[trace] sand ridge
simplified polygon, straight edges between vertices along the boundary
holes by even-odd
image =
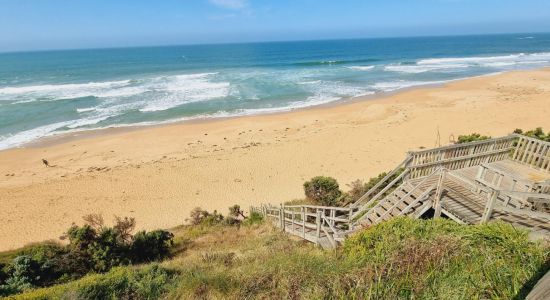
[[[97,135],[82,139],[67,140],[38,147],[0,151],[0,250],[18,247],[30,242],[57,238],[74,222],[80,222],[83,214],[100,213],[110,220],[114,215],[136,217],[139,229],[167,228],[183,223],[194,206],[226,212],[228,206],[237,203],[244,207],[265,202],[278,203],[303,196],[302,183],[315,175],[330,175],[338,179],[342,187],[356,179],[365,179],[392,168],[404,158],[406,151],[447,143],[458,135],[474,132],[496,136],[506,134],[515,128],[529,129],[540,126],[550,130],[550,68],[541,70],[513,72],[458,81],[439,87],[415,89],[376,99],[270,115],[253,116],[196,123],[184,123]],[[41,161],[45,157],[53,167],[45,167]]]

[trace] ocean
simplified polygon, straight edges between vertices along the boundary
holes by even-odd
[[[42,137],[71,132],[113,127],[160,124],[181,121],[279,112],[323,104],[361,96],[391,92],[405,88],[443,83],[454,80],[512,70],[534,69],[550,65],[550,34],[500,35],[369,39],[179,46],[0,53],[0,149],[18,147]]]

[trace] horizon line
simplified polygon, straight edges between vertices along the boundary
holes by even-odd
[[[27,50],[18,50],[0,51],[0,55],[7,54],[36,53],[45,52],[79,51],[86,50],[104,50],[127,49],[150,48],[175,47],[188,46],[205,46],[228,45],[262,44],[277,43],[304,42],[342,41],[351,40],[366,40],[389,39],[425,38],[452,37],[486,36],[505,35],[541,34],[550,34],[550,31],[542,31],[538,32],[522,32],[500,33],[459,34],[446,34],[424,35],[398,36],[363,37],[337,38],[306,39],[270,40],[259,41],[227,42],[195,43],[181,43],[150,45],[119,46],[105,47],[75,48],[56,48]]]

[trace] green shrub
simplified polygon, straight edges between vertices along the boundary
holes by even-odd
[[[244,212],[241,209],[239,205],[236,204],[230,207],[229,208],[229,216],[231,216],[237,218],[242,217],[243,219],[247,217],[244,216]]]
[[[380,298],[396,298],[403,297],[402,292],[406,291],[406,297],[444,299],[479,299],[496,298],[507,299],[524,297],[525,284],[548,270],[549,249],[528,240],[527,232],[519,230],[508,224],[497,222],[486,225],[461,225],[449,220],[441,219],[422,221],[405,218],[397,218],[363,231],[347,239],[344,246],[344,253],[347,258],[356,263],[359,267],[364,266],[370,269],[368,282],[379,294]]]
[[[10,275],[5,281],[4,285],[0,286],[0,295],[7,295],[24,291],[35,287],[40,280],[40,276],[42,273],[42,266],[30,256],[23,255],[15,258],[8,271]]]
[[[133,242],[130,248],[132,262],[135,263],[147,262],[164,259],[168,256],[170,247],[173,245],[173,239],[174,235],[172,233],[162,230],[156,230],[150,232],[142,231],[138,232],[133,238]]]
[[[188,221],[193,225],[207,225],[209,226],[219,224],[223,221],[224,217],[220,214],[218,214],[216,210],[212,213],[210,213],[207,211],[199,207],[195,207],[190,214],[190,218],[186,220]]]
[[[365,183],[359,179],[352,182],[347,185],[351,188],[346,197],[339,201],[344,203],[342,204],[352,203],[357,201],[365,194],[374,187],[387,176],[387,172],[383,172],[376,176],[369,179],[369,181]],[[381,191],[391,182],[401,174],[405,169],[401,169],[391,176],[372,193],[372,197]],[[389,189],[385,194],[390,194],[393,190]]]
[[[137,269],[126,267],[118,267],[105,274],[100,274],[90,275],[76,281],[70,283],[49,288],[40,289],[23,294],[14,297],[14,299],[158,299],[171,287],[177,274],[174,272],[156,265],[141,269]]]
[[[469,135],[460,135],[458,138],[457,144],[467,143],[471,142],[478,141],[486,140],[492,138],[489,136],[485,136],[477,133],[473,133]]]
[[[70,243],[69,247],[74,254],[74,257],[81,261],[88,260],[90,271],[101,272],[105,272],[115,266],[123,265],[129,263],[128,252],[129,245],[123,242],[117,231],[112,228],[101,228],[99,232],[88,224],[81,227],[74,225],[68,231],[68,235]]]
[[[243,222],[243,224],[249,226],[263,223],[264,218],[263,218],[262,214],[261,214],[257,212],[251,212],[249,217]]]
[[[303,184],[306,197],[311,200],[317,203],[322,205],[331,206],[336,205],[337,201],[341,197],[342,193],[337,182],[335,178],[329,177],[319,176],[311,179]]]
[[[53,243],[45,243],[28,246],[18,251],[11,251],[0,256],[3,262],[7,257],[17,255],[7,268],[5,283],[0,282],[0,291],[5,295],[21,292],[32,287],[47,286],[79,278],[91,272],[103,273],[108,271],[114,267],[163,259],[168,255],[169,249],[173,242],[173,233],[161,230],[153,231],[148,233],[143,231],[133,236],[131,232],[136,224],[133,218],[116,218],[116,224],[112,227],[104,226],[102,217],[98,215],[91,215],[84,217],[87,223],[82,226],[73,225],[67,232],[69,243],[66,247]]]
[[[545,133],[543,129],[540,127],[538,127],[538,128],[524,132],[522,129],[515,129],[513,133],[522,134],[529,137],[545,141],[549,141],[550,143],[550,131],[549,133]]]

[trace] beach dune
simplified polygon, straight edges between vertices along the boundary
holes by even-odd
[[[282,202],[303,196],[302,183],[313,176],[326,175],[336,177],[342,186],[356,179],[365,179],[391,169],[405,157],[406,151],[447,144],[462,134],[477,132],[487,135],[498,136],[507,134],[516,128],[531,129],[537,127],[550,128],[550,68],[532,71],[519,71],[452,82],[443,86],[414,89],[375,99],[356,99],[347,103],[277,114],[254,116],[126,130],[104,130],[73,137],[51,139],[26,148],[0,151],[0,250],[15,248],[31,242],[57,238],[74,222],[80,223],[83,215],[100,212],[108,221],[115,216],[135,217],[139,229],[169,228],[183,223],[192,208],[199,206],[205,209],[225,212],[230,205],[237,203],[245,208],[252,204]],[[50,167],[43,165],[42,159],[48,160]]]

